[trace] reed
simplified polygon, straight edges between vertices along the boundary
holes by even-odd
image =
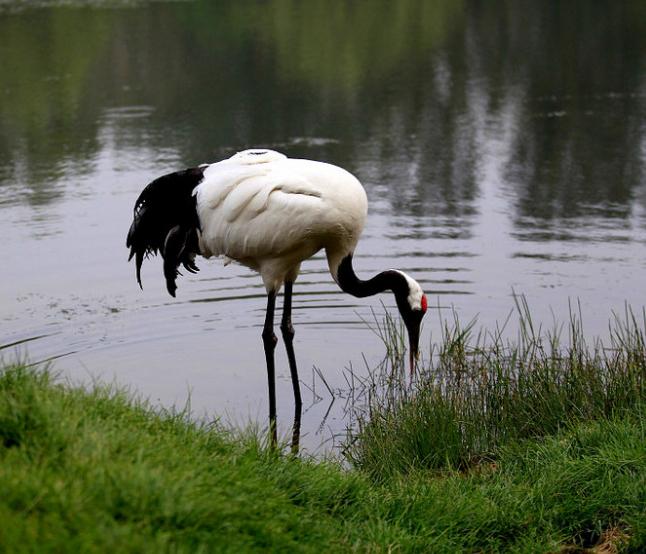
[[[515,311],[519,318],[518,333],[513,339],[505,338],[505,325],[492,332],[475,331],[475,321],[463,326],[456,316],[442,322],[442,337],[411,383],[407,375],[402,330],[389,316],[375,329],[388,347],[388,357],[363,380],[353,373],[352,382],[358,389],[351,392],[353,420],[344,449],[345,456],[352,464],[379,480],[418,469],[466,469],[480,463],[495,460],[500,447],[514,441],[552,435],[576,423],[610,418],[638,408],[646,399],[646,315],[642,313],[640,319],[628,306],[622,315],[613,314],[606,343],[598,338],[588,344],[584,335],[579,306],[571,306],[568,325],[546,330],[534,325],[526,299],[515,296]]]

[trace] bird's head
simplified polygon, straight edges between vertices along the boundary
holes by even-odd
[[[413,279],[404,272],[393,270],[396,274],[401,276],[398,280],[400,284],[392,289],[394,293],[399,312],[407,329],[409,340],[409,357],[411,376],[415,368],[415,364],[419,356],[419,341],[421,322],[427,310],[427,298],[418,282]]]

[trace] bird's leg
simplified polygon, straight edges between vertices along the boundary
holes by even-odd
[[[276,291],[269,291],[268,296],[266,315],[262,336],[265,353],[268,379],[269,407],[269,429],[271,444],[274,449],[277,445],[276,401],[275,378],[275,369],[274,354],[277,338],[273,330],[273,326],[276,295]]]
[[[298,453],[299,448],[302,408],[302,402],[296,362],[293,344],[293,340],[295,333],[292,323],[291,317],[292,301],[292,293],[293,283],[288,280],[285,285],[283,311],[281,323],[281,331],[286,348],[293,389],[295,405],[292,440],[291,447],[293,454]]]

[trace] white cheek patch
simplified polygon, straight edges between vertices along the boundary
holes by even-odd
[[[423,310],[422,299],[424,295],[423,291],[421,287],[415,280],[410,277],[405,273],[399,270],[394,270],[401,274],[406,280],[408,284],[409,290],[409,294],[407,300],[412,310]]]

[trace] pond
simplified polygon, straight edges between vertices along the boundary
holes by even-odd
[[[274,0],[260,2],[0,1],[0,299],[0,346],[17,343],[31,361],[55,360],[55,367],[75,381],[115,381],[164,406],[191,404],[192,411],[239,425],[265,425],[267,409],[265,364],[261,338],[266,296],[260,277],[244,267],[200,260],[200,274],[181,276],[176,300],[166,294],[159,259],[144,264],[142,292],[127,258],[125,239],[136,197],[149,180],[168,172],[222,159],[248,147],[273,148],[290,156],[328,161],[352,171],[365,185],[370,204],[367,225],[355,255],[355,268],[364,279],[392,266],[412,274],[426,290],[430,306],[421,342],[424,351],[439,337],[440,321],[455,312],[463,323],[476,318],[486,330],[508,318],[515,292],[526,296],[535,322],[548,326],[568,320],[569,304],[579,302],[587,335],[604,335],[613,312],[642,311],[646,270],[646,5],[642,2],[487,2],[414,0],[357,2]],[[342,293],[331,279],[323,254],[305,262],[295,288],[296,353],[304,385],[316,385],[321,401],[304,386],[303,444],[311,452],[326,450],[347,424],[340,401],[331,409],[316,368],[333,388],[345,385],[344,368],[374,367],[384,357],[385,347],[367,324],[395,306],[390,295],[358,300]],[[277,355],[280,433],[288,434],[293,404],[285,351],[279,344]],[[12,347],[3,349],[4,359],[16,355]]]

